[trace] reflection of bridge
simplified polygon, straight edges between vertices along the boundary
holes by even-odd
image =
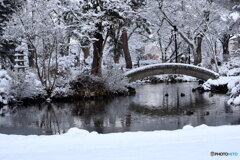
[[[125,73],[125,76],[128,77],[130,82],[137,80],[143,79],[144,78],[150,76],[165,74],[179,74],[186,75],[194,77],[205,80],[212,79],[217,79],[219,76],[219,74],[211,70],[201,67],[188,64],[174,63],[163,63],[161,64],[157,64],[149,65],[133,69]]]

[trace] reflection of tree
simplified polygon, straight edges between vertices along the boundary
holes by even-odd
[[[229,124],[233,125],[239,125],[240,123],[240,117],[239,119],[234,121]]]
[[[231,107],[232,106],[229,106],[225,104],[224,109],[226,113],[233,113],[233,111]]]
[[[105,101],[86,101],[84,102],[79,102],[77,103],[72,111],[73,116],[76,116],[81,117],[82,123],[84,128],[89,129],[90,127],[94,127],[94,129],[92,130],[99,132],[99,133],[103,133],[104,132],[103,128],[104,126],[104,122],[106,110],[106,106],[107,102]]]
[[[5,116],[5,115],[10,113],[10,111],[9,107],[5,105],[6,106],[1,107],[0,105],[0,116]]]
[[[48,104],[44,106],[44,107],[41,111],[39,121],[38,123],[39,127],[45,129],[48,133],[46,134],[60,134],[61,132],[59,123],[58,118],[56,114],[57,112],[56,113],[57,109],[56,106],[51,104],[52,103],[48,103]]]
[[[152,105],[152,107],[144,105],[134,104],[136,103],[131,103],[129,106],[129,108],[130,110],[140,114],[152,116],[163,116],[174,115],[178,115],[184,112],[184,109],[176,107],[174,108],[169,108],[153,107]]]
[[[81,127],[90,131],[97,131],[98,133],[115,132],[120,129],[122,131],[126,131],[130,129],[131,123],[131,115],[128,111],[123,108],[118,100],[114,100],[112,101],[95,101],[79,102],[77,103],[72,111],[72,114],[80,118],[82,123],[81,122]],[[115,112],[112,111],[114,110]]]
[[[124,124],[128,127],[132,126],[131,125],[131,115],[130,112],[127,116],[126,114],[126,124]]]
[[[185,105],[180,107],[180,105],[169,107],[163,107],[165,106],[165,102],[164,104],[163,102],[164,106],[155,106],[143,105],[131,102],[129,106],[129,110],[133,111],[140,114],[152,116],[165,116],[176,115],[180,115],[187,111],[189,111],[189,108],[191,111],[195,111],[197,109],[203,109],[204,111],[204,107],[201,106],[203,105],[197,105],[193,107],[192,102],[191,100],[189,103],[190,104],[185,104]],[[178,102],[177,102],[178,104],[180,103]],[[179,100],[178,98],[177,100]]]

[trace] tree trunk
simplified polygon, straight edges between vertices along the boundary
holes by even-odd
[[[89,64],[85,61],[90,55],[90,48],[88,47],[83,47],[82,49],[84,57],[84,64],[87,65]],[[79,60],[79,65],[80,63],[80,58]]]
[[[125,58],[126,66],[127,69],[132,69],[132,62],[129,50],[128,43],[128,38],[126,29],[123,29],[121,38],[122,40],[122,45]]]
[[[202,35],[198,35],[195,39],[195,44],[196,46],[194,56],[194,65],[197,65],[201,63],[202,61],[202,48],[201,50],[203,37]]]
[[[28,48],[28,55],[29,67],[31,68],[35,68],[35,49],[34,48],[31,44],[27,44]]]
[[[122,41],[120,39],[121,27],[117,28],[115,28],[111,27],[109,31],[109,36],[111,37],[110,40],[110,45],[114,46],[113,47],[112,49],[113,55],[113,59],[115,64],[119,64],[120,58],[120,57],[122,54]]]
[[[113,58],[115,63],[118,64],[119,64],[120,58],[122,54],[122,45],[119,41],[119,39],[116,39],[114,43],[115,43],[114,54]]]
[[[120,52],[117,52],[115,49],[114,54],[114,55],[113,59],[115,64],[119,64],[120,58]]]
[[[220,40],[222,44],[223,50],[223,61],[228,61],[230,55],[229,52],[229,47],[230,35],[226,33],[227,34],[224,34],[222,38]]]
[[[101,76],[101,68],[102,60],[103,50],[103,46],[104,40],[102,34],[98,33],[95,33],[95,38],[98,39],[98,40],[93,43],[93,50],[94,48],[93,55],[93,59],[91,73],[92,75]]]
[[[224,55],[229,55],[229,47],[230,35],[228,34],[224,34],[221,41],[222,42],[223,50],[223,55],[226,54]]]
[[[82,50],[84,55],[84,59],[87,59],[90,55],[90,48],[88,47],[83,47]]]
[[[63,58],[63,56],[68,56],[70,52],[70,46],[69,48],[70,41],[70,37],[66,37],[68,38],[62,42],[62,46],[60,48],[60,54]]]

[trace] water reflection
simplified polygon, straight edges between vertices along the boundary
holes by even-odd
[[[197,92],[192,93],[191,89],[198,84],[193,83],[183,83],[179,84],[170,84],[146,85],[138,87],[136,95],[131,97],[121,97],[113,100],[93,101],[70,103],[45,103],[32,106],[24,106],[12,107],[6,106],[0,110],[5,112],[4,114],[0,114],[0,133],[15,134],[22,134],[26,135],[33,134],[61,134],[66,132],[69,128],[76,127],[101,133],[133,131],[169,130],[181,128],[185,125],[188,124],[195,126],[202,124],[213,125],[240,124],[240,111],[236,108],[226,106],[225,103],[228,97],[223,95],[214,95],[207,93],[202,94]]]
[[[47,134],[54,134],[61,133],[60,128],[59,122],[58,118],[61,118],[56,116],[58,115],[56,115],[58,110],[55,105],[52,105],[49,103],[45,105],[40,112],[39,117],[39,119],[37,123],[40,128],[47,131]]]

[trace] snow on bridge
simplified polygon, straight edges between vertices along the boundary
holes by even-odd
[[[156,64],[144,66],[134,69],[130,70],[125,73],[125,76],[128,77],[130,82],[142,79],[146,77],[151,76],[165,74],[179,74],[186,75],[194,77],[205,80],[212,79],[217,79],[219,76],[219,74],[211,70],[201,67],[188,64],[174,63],[163,63],[161,64]]]

